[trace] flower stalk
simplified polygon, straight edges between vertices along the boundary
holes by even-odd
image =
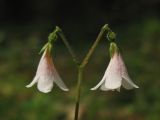
[[[57,25],[56,28],[57,33],[61,38],[65,45],[72,57],[72,58],[76,65],[79,65],[80,63],[75,53],[70,45],[68,41],[63,33],[63,32]]]
[[[75,115],[74,120],[78,120],[79,108],[80,101],[81,89],[81,85],[83,77],[83,73],[84,69],[88,62],[90,58],[97,46],[101,39],[102,39],[109,29],[108,25],[106,23],[101,29],[101,30],[97,38],[89,50],[84,59],[83,59],[81,64],[79,65],[78,70],[78,74],[77,89],[77,93],[76,102],[75,111]]]
[[[110,30],[110,27],[109,29],[108,24],[105,24],[101,29],[101,30],[97,38],[90,49],[89,50],[82,63],[81,66],[85,67],[89,60],[96,47],[101,39],[104,37],[105,33],[108,33],[106,32]]]

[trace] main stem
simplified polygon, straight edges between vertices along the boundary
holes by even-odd
[[[77,89],[77,93],[76,102],[75,111],[75,115],[74,120],[78,120],[79,110],[80,94],[81,92],[81,85],[83,74],[83,67],[79,66],[78,69],[78,76]]]
[[[88,62],[88,61],[90,58],[95,49],[99,42],[103,37],[105,32],[106,32],[110,29],[109,28],[107,24],[103,26],[97,38],[90,49],[89,50],[87,54],[80,65],[79,64],[78,71],[78,75],[77,90],[76,104],[75,109],[75,115],[74,120],[78,120],[79,110],[80,99],[81,91],[81,84],[83,76],[83,71]]]

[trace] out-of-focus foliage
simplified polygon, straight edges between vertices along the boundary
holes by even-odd
[[[48,9],[44,9],[44,5],[48,5],[50,3],[40,3],[33,0],[35,3],[29,3],[29,5],[38,6],[32,11],[36,11],[32,14],[32,18],[37,18],[36,21],[40,18],[45,18],[43,23],[43,19],[36,23],[33,20],[28,23],[23,19],[21,24],[18,24],[14,21],[13,23],[1,22],[0,35],[0,120],[71,120],[74,114],[74,106],[76,91],[77,73],[76,68],[71,58],[61,40],[59,38],[54,45],[53,50],[53,59],[56,67],[64,81],[71,90],[68,92],[63,92],[55,85],[51,93],[47,94],[40,93],[35,86],[29,89],[25,88],[26,85],[31,82],[35,74],[38,63],[41,56],[37,54],[47,40],[48,35],[53,29],[55,24],[60,24],[63,31],[78,55],[80,55],[82,59],[97,36],[98,33],[101,26],[106,23],[111,23],[111,27],[116,34],[117,32],[117,41],[128,69],[130,75],[133,80],[140,88],[128,91],[122,88],[120,93],[114,92],[90,91],[90,88],[96,85],[100,81],[109,62],[108,42],[105,38],[100,43],[86,68],[83,82],[80,114],[81,120],[107,120],[160,120],[160,93],[160,82],[159,78],[160,74],[160,36],[160,20],[158,17],[158,11],[156,14],[157,7],[151,9],[149,5],[154,5],[159,3],[155,0],[151,2],[145,2],[131,4],[126,1],[120,2],[117,1],[105,3],[102,1],[90,3],[86,2],[80,4],[78,10],[81,10],[82,5],[87,5],[83,11],[79,11],[80,17],[76,19],[77,15],[76,12],[71,14],[66,14],[66,16],[62,16],[67,8],[63,9],[59,7],[55,7],[62,5],[58,1],[54,3],[53,12],[54,18],[48,15],[52,15]],[[137,11],[144,9],[139,7],[146,4],[145,9],[149,6],[147,12],[143,11],[141,14]],[[10,19],[21,21],[21,17],[9,16]],[[3,20],[9,20],[3,11]],[[104,7],[110,6],[110,10]],[[122,8],[128,4],[129,7]],[[53,8],[50,4],[48,8]],[[119,13],[126,13],[124,14],[117,14]],[[56,21],[51,22],[52,19]],[[122,12],[118,12],[119,9]],[[82,18],[86,18],[83,21]]]

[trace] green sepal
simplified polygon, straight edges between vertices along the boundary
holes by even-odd
[[[57,26],[56,27],[53,32],[49,34],[48,39],[48,41],[52,43],[53,41],[54,43],[57,39],[57,32],[62,30]]]
[[[110,57],[113,57],[114,54],[119,51],[119,50],[115,42],[111,42],[110,45],[109,51],[110,53]]]
[[[46,50],[47,49],[48,49],[50,53],[52,49],[52,44],[49,42],[47,42],[42,48],[39,53],[40,54]]]
[[[55,42],[57,39],[57,35],[55,31],[53,31],[53,32],[49,34],[48,39],[49,42]]]

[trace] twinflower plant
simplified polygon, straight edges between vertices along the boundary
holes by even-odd
[[[53,44],[55,45],[54,43],[57,39],[59,37],[61,38],[72,57],[75,64],[78,69],[77,88],[75,104],[74,120],[78,120],[79,116],[79,108],[81,92],[81,85],[83,78],[83,73],[86,66],[88,62],[96,48],[102,38],[106,37],[109,40],[110,44],[110,50],[109,48],[111,58],[110,62],[108,66],[102,79],[95,87],[91,88],[91,90],[95,90],[99,88],[104,91],[113,90],[115,90],[120,91],[120,87],[122,86],[127,89],[138,88],[138,86],[132,82],[132,81],[128,74],[127,70],[116,43],[116,36],[114,32],[109,28],[108,24],[105,24],[101,29],[99,34],[97,38],[82,61],[79,60],[69,43],[61,29],[57,26],[56,26],[55,30],[51,33],[50,34],[48,38],[48,41],[41,50],[40,53],[44,53],[43,54],[39,63],[36,74],[32,82],[28,85],[25,87],[30,87],[37,83],[38,90],[44,93],[52,92],[51,91],[54,85],[54,83],[59,86],[59,88],[63,90],[63,91],[67,91],[69,90],[62,80],[61,79],[53,63],[52,57],[51,53]]]

